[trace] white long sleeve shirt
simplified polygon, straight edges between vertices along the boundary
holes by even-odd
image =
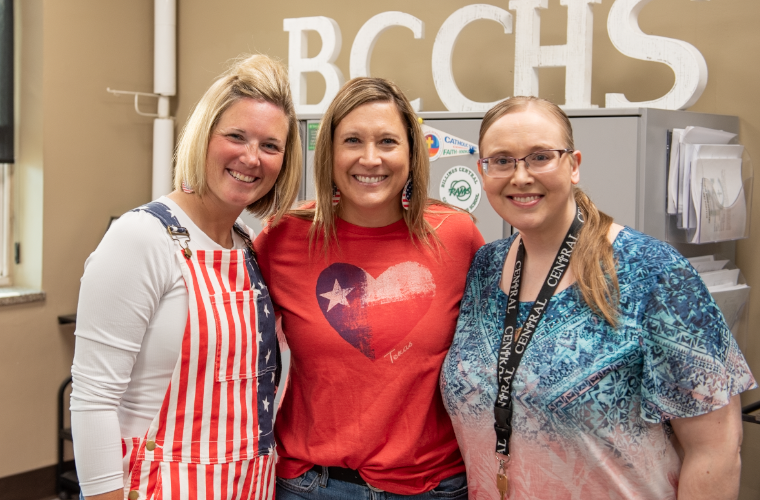
[[[188,312],[188,295],[178,262],[174,255],[179,248],[170,238],[158,219],[149,214],[129,212],[114,222],[95,251],[87,259],[82,279],[77,313],[76,344],[72,371],[71,418],[78,477],[84,496],[91,496],[123,488],[124,478],[121,437],[143,437],[162,403],[179,355]],[[223,248],[201,231],[173,200],[163,197],[158,200],[168,206],[181,225],[188,229],[191,238],[189,245],[192,250],[218,250]],[[245,248],[243,239],[232,230],[234,249]],[[238,220],[253,238],[252,231]]]

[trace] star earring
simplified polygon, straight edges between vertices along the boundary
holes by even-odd
[[[341,195],[340,191],[337,186],[333,183],[332,203],[333,207],[337,206],[340,201]]]
[[[409,210],[409,206],[411,201],[412,191],[412,178],[410,177],[402,190],[402,194],[401,199],[402,206],[405,210]]]
[[[188,194],[190,194],[194,193],[194,190],[188,186],[188,184],[183,180],[181,185],[182,191]]]

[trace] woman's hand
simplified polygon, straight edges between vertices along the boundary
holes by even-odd
[[[683,449],[684,454],[678,489],[678,500],[707,499],[715,500],[722,499],[734,499],[738,498],[741,467],[740,449],[743,435],[742,426],[740,397],[736,394],[725,407],[700,416],[671,420],[672,427]]]

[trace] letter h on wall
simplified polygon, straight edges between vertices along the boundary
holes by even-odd
[[[564,108],[591,108],[591,81],[592,59],[593,23],[592,3],[601,3],[601,0],[560,0],[560,4],[568,7],[567,28],[567,45],[540,46],[540,9],[548,9],[548,0],[510,0],[509,9],[516,11],[514,95],[523,95],[538,96],[539,86],[538,67],[566,67]]]

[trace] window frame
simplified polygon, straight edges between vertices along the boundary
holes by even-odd
[[[17,97],[16,92],[18,84],[16,80],[18,73],[17,62],[16,22],[14,4],[17,0],[0,0],[0,287],[11,287],[15,252],[13,224],[13,195],[14,189],[12,176],[17,147],[17,126],[16,113]]]
[[[0,286],[7,286],[11,284],[11,244],[12,240],[11,223],[11,189],[12,185],[11,172],[11,164],[5,163],[0,163],[0,265]]]

